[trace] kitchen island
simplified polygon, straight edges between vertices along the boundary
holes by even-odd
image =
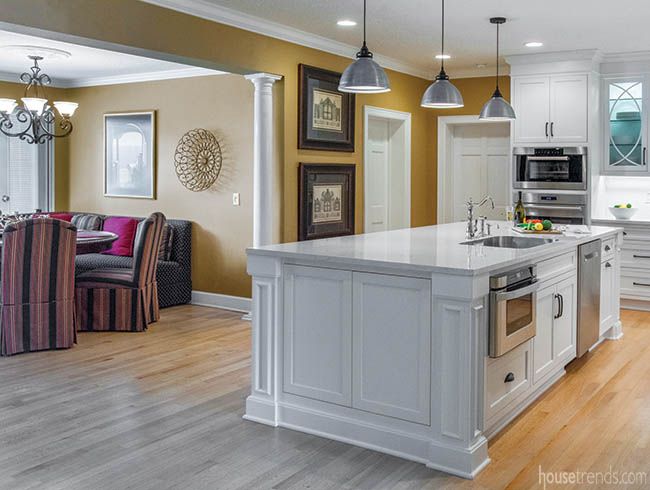
[[[563,235],[530,248],[489,247],[483,239],[466,243],[464,223],[449,224],[248,249],[248,271],[253,277],[253,361],[251,395],[247,398],[245,419],[285,427],[373,449],[415,461],[470,479],[489,463],[488,440],[564,374],[564,366],[576,357],[577,334],[578,246],[600,239],[603,264],[609,274],[601,298],[609,317],[598,341],[622,335],[618,312],[620,229],[594,226],[589,234]],[[515,269],[529,267],[536,272],[536,335],[497,357],[489,358],[490,278]],[[520,236],[505,223],[493,222],[492,236]],[[512,239],[496,239],[501,245]]]

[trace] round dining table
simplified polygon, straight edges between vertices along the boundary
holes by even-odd
[[[92,253],[98,253],[110,248],[112,244],[118,237],[118,235],[114,233],[106,231],[100,231],[78,230],[77,235],[77,245],[76,254],[78,255]],[[2,247],[2,233],[0,230],[0,250]]]

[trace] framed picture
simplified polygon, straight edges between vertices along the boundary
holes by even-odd
[[[301,163],[299,169],[299,241],[354,234],[355,208],[355,165],[323,164],[309,164]]]
[[[303,149],[353,152],[355,147],[355,98],[354,94],[339,92],[338,85],[342,74],[305,65],[299,64],[299,111],[298,148]]]
[[[104,195],[111,197],[121,197],[151,199],[155,199],[155,110],[144,112],[114,113],[104,115]]]

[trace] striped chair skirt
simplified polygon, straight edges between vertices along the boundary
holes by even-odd
[[[5,356],[25,352],[72,347],[76,340],[76,322],[74,296],[74,262],[76,247],[76,228],[70,224],[62,221],[45,218],[40,218],[9,225],[3,233],[0,317],[0,353]]]

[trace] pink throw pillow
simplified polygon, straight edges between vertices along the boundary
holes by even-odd
[[[136,219],[124,217],[108,217],[104,222],[103,231],[107,231],[112,232],[118,235],[118,239],[113,242],[111,248],[100,253],[111,255],[122,256],[133,256],[133,251],[135,238],[138,221]]]
[[[55,212],[53,213],[49,213],[49,217],[53,219],[56,219],[64,221],[71,222],[72,220],[73,214],[71,213],[59,212]]]

